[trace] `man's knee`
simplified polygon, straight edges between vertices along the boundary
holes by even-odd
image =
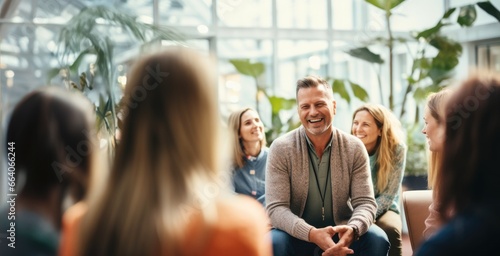
[[[381,228],[373,224],[364,235],[360,237],[360,241],[364,244],[363,248],[369,253],[365,255],[387,255],[390,245],[387,235]]]
[[[290,255],[291,245],[291,241],[292,237],[287,233],[281,230],[277,229],[273,229],[269,232],[271,232],[272,242],[273,251],[273,255],[278,256]]]

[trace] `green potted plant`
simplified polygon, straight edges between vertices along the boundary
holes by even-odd
[[[58,75],[68,88],[78,90],[88,97],[94,103],[97,119],[97,128],[101,133],[105,133],[103,137],[108,139],[112,146],[116,141],[116,132],[118,124],[118,109],[122,91],[118,78],[120,63],[116,62],[118,42],[115,37],[127,35],[129,39],[127,44],[137,48],[146,44],[155,44],[159,45],[161,40],[180,41],[183,37],[175,29],[165,26],[159,26],[142,22],[135,16],[124,10],[114,7],[101,5],[84,8],[63,27],[59,34],[59,47],[58,54],[61,61],[61,67],[52,69],[49,73],[49,81]],[[123,32],[117,34],[109,32],[111,28],[117,28]]]
[[[401,92],[394,91],[394,84],[393,51],[397,44],[411,44],[416,45],[416,53],[409,54],[413,59],[410,73],[406,77],[406,87],[402,92],[402,99],[398,116],[407,129],[407,143],[408,149],[404,182],[408,186],[422,189],[426,189],[427,161],[426,142],[420,132],[421,128],[420,122],[421,116],[419,104],[423,102],[428,94],[439,90],[449,85],[462,52],[462,47],[460,43],[445,36],[441,31],[445,27],[454,24],[458,24],[463,27],[469,27],[473,25],[477,15],[476,8],[480,8],[500,21],[500,13],[488,0],[447,10],[434,27],[417,32],[412,32],[410,39],[394,37],[391,27],[391,19],[394,9],[405,1],[403,0],[364,0],[368,3],[383,11],[386,19],[386,37],[376,37],[364,42],[360,46],[346,51],[349,55],[377,66],[388,65],[389,89],[389,96],[382,94],[381,76],[380,67],[377,74],[382,103],[387,102],[390,109],[395,112],[394,95],[401,95]],[[409,96],[413,97],[417,103],[413,119],[405,118],[407,113],[406,109]],[[388,52],[387,61],[379,54],[371,51],[370,46],[380,46]],[[449,19],[458,10],[460,10],[455,23]],[[415,186],[411,180],[416,180]]]

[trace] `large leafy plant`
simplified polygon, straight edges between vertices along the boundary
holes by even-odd
[[[382,104],[388,100],[388,107],[394,112],[396,104],[394,95],[403,95],[398,116],[403,121],[405,116],[408,98],[413,97],[416,102],[421,102],[428,94],[448,85],[462,53],[462,48],[461,44],[445,36],[442,31],[446,26],[457,24],[463,27],[469,27],[473,25],[477,17],[477,7],[500,21],[500,13],[488,0],[447,10],[437,23],[431,28],[412,33],[409,38],[394,37],[391,27],[391,19],[394,9],[405,1],[403,0],[364,0],[368,3],[383,11],[386,22],[386,37],[375,37],[371,38],[358,47],[348,50],[347,53],[353,57],[358,58],[379,67],[378,78]],[[421,139],[419,123],[420,117],[419,109],[417,105],[413,122],[403,122],[407,128],[407,137],[408,153],[406,173],[416,175],[424,175],[426,171],[426,166],[422,164],[425,159],[425,141]],[[409,52],[409,56],[413,59],[410,73],[405,76],[406,88],[401,92],[395,92],[394,87],[394,71],[393,54],[395,47],[399,44],[404,44],[410,49],[409,44],[416,45],[415,52]],[[389,83],[389,95],[383,95],[381,80],[382,75],[380,66],[387,64]],[[373,48],[387,50],[386,60],[381,53],[372,52]],[[452,15],[459,10],[456,20],[451,20]]]
[[[360,46],[346,51],[349,55],[375,65],[388,64],[389,96],[382,96],[381,73],[377,73],[382,103],[387,99],[389,108],[394,111],[396,105],[394,97],[398,92],[394,91],[394,70],[393,53],[397,44],[416,44],[416,53],[409,52],[409,56],[413,59],[411,71],[406,77],[406,87],[402,93],[402,99],[399,117],[404,118],[406,111],[408,97],[413,96],[415,100],[420,101],[430,92],[437,91],[442,87],[447,86],[462,53],[462,46],[457,42],[445,36],[442,32],[443,28],[450,25],[457,24],[463,27],[469,27],[473,25],[477,17],[477,7],[500,21],[500,13],[488,0],[447,10],[435,26],[425,30],[411,34],[410,39],[395,37],[391,27],[391,19],[394,9],[406,0],[364,0],[384,12],[387,36],[370,38]],[[387,63],[382,54],[371,51],[373,46],[383,49],[387,49]],[[455,22],[449,19],[458,8],[459,12]],[[417,115],[414,120],[418,120],[418,110]]]
[[[117,55],[124,50],[136,48],[146,44],[159,44],[162,39],[174,41],[182,40],[182,36],[175,30],[169,27],[150,24],[140,21],[137,17],[122,9],[108,6],[95,6],[84,8],[63,27],[59,35],[59,48],[58,53],[61,66],[50,71],[49,76],[50,80],[59,75],[68,88],[78,90],[87,96],[94,103],[97,120],[98,131],[105,131],[110,142],[114,145],[116,139],[115,134],[118,124],[118,110],[122,89],[118,80],[120,64],[116,60]],[[124,43],[123,36],[127,38]]]

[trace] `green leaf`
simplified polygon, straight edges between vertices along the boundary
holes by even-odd
[[[461,44],[455,41],[444,36],[438,35],[440,36],[436,36],[428,43],[440,51],[444,51],[447,52],[452,53],[459,56],[462,52],[462,48]]]
[[[428,77],[432,78],[433,84],[440,84],[442,81],[447,80],[451,78],[453,73],[453,69],[437,67],[433,67],[429,70],[428,75]]]
[[[452,8],[448,10],[447,10],[443,16],[434,27],[427,29],[418,33],[415,37],[416,39],[423,38],[428,40],[439,33],[441,28],[451,24],[445,23],[443,23],[443,20],[448,19],[451,15],[456,9],[457,8]]]
[[[85,56],[92,53],[95,53],[94,49],[91,47],[88,48],[81,52],[79,54],[75,60],[69,67],[70,73],[78,73],[78,69]]]
[[[423,71],[430,69],[432,60],[429,58],[428,58],[422,57],[424,58],[416,59],[413,62],[412,70],[412,74],[415,70],[425,70]]]
[[[426,98],[430,93],[439,91],[443,87],[434,84],[424,87],[420,87],[416,89],[413,95],[415,100],[418,102],[425,100]]]
[[[364,0],[367,2],[371,4],[376,7],[386,11],[388,11],[392,9],[405,1],[403,0]]]
[[[333,92],[339,94],[341,98],[345,99],[349,104],[351,99],[347,89],[346,91],[345,82],[342,80],[338,79],[334,79],[332,84],[332,88]]]
[[[54,68],[50,69],[47,73],[47,84],[50,84],[50,81],[55,77],[59,75],[60,73],[61,68]]]
[[[281,121],[281,119],[278,114],[273,114],[272,117],[272,129],[276,131],[278,134],[281,133],[281,128],[282,130],[283,125]]]
[[[483,1],[485,2],[478,2],[477,5],[487,13],[495,18],[500,22],[500,11],[488,1]]]
[[[257,78],[262,74],[264,73],[265,69],[265,65],[261,62],[251,63],[249,59],[232,59],[228,61],[236,68],[236,69],[239,73],[256,78]]]
[[[349,81],[351,88],[353,92],[354,96],[362,101],[366,102],[369,101],[369,98],[368,94],[364,88],[357,84],[350,81]]]
[[[442,19],[447,19],[453,14],[456,9],[457,8],[451,8],[447,10],[443,16]]]
[[[414,99],[418,102],[426,99],[427,95],[427,94],[424,89],[423,89],[420,87],[415,90],[413,95]]]
[[[379,54],[376,54],[372,52],[366,47],[359,47],[361,48],[350,49],[349,51],[345,52],[353,57],[361,59],[370,63],[384,64],[384,60],[381,58]]]
[[[417,39],[421,38],[428,39],[435,35],[439,33],[441,28],[446,25],[441,22],[440,20],[434,27],[427,29],[423,31],[419,32],[415,38]]]
[[[273,114],[277,114],[282,110],[288,110],[292,109],[295,105],[296,104],[296,100],[294,99],[288,99],[281,97],[273,96],[269,96],[268,98],[270,102],[272,108],[272,112]]]
[[[460,8],[459,14],[457,20],[458,23],[463,27],[470,27],[475,21],[477,17],[477,13],[474,5],[468,5]]]
[[[112,103],[113,105],[111,97],[109,97],[104,108],[104,109],[103,113],[107,113],[111,111],[112,111]]]

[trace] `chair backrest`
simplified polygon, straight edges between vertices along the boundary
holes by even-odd
[[[402,195],[402,199],[404,210],[404,212],[407,224],[410,241],[412,249],[415,252],[418,248],[423,240],[423,232],[425,229],[425,220],[428,216],[429,212],[428,208],[432,202],[432,190],[414,190],[410,191],[404,191]]]

